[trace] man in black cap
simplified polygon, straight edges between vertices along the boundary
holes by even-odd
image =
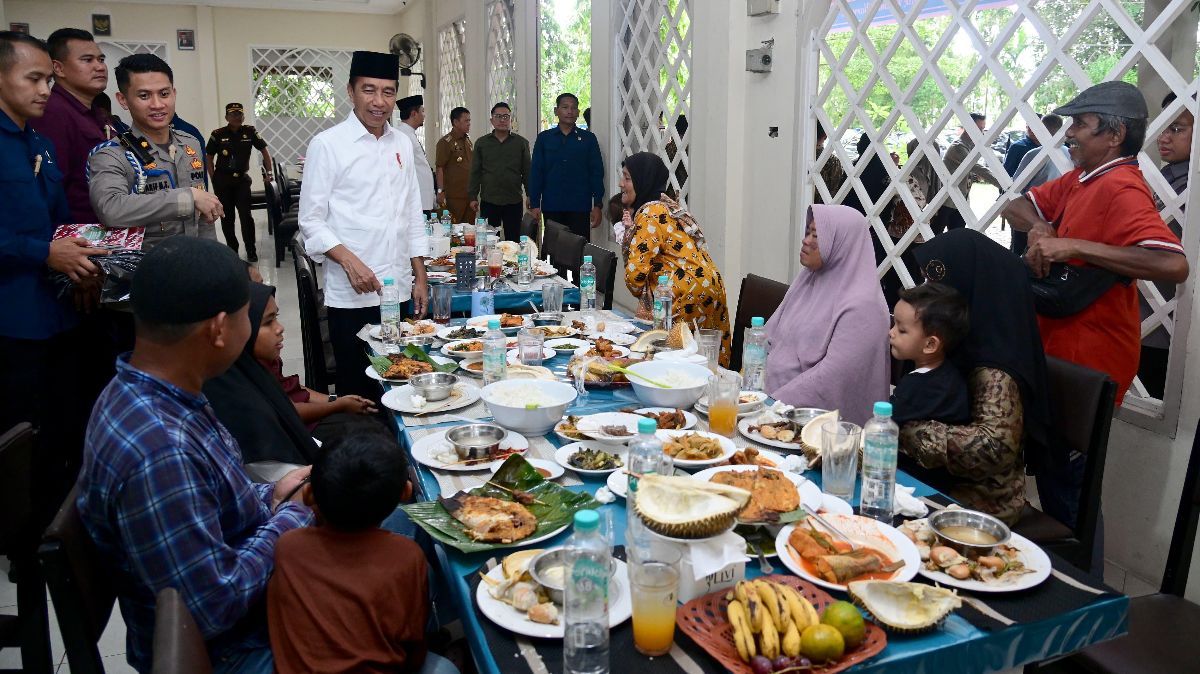
[[[411,298],[413,314],[423,315],[429,295],[423,257],[428,251],[417,173],[416,147],[388,123],[395,106],[399,65],[396,55],[359,51],[353,53],[347,92],[354,109],[344,121],[314,137],[307,151],[305,178],[299,206],[299,226],[306,250],[318,261],[329,260],[337,264],[325,264],[324,296],[332,346],[337,367],[337,395],[355,394],[377,400],[379,385],[365,374],[368,364],[365,343],[356,336],[365,324],[380,322],[380,292],[388,278],[394,283],[401,303]]]
[[[273,179],[272,160],[266,143],[252,126],[243,125],[244,114],[242,103],[227,103],[225,117],[227,125],[213,131],[206,146],[207,160],[207,169],[212,179],[213,189],[223,207],[222,228],[226,242],[236,253],[239,247],[235,227],[235,213],[241,221],[243,239],[246,245],[247,259],[251,262],[257,262],[254,220],[251,211],[251,178],[249,174],[251,149],[256,148],[261,152],[266,182]]]
[[[420,188],[421,207],[426,216],[436,211],[433,171],[422,145],[419,141],[416,130],[422,128],[426,117],[422,95],[415,95],[406,97],[397,101],[397,106],[402,123],[395,127],[407,137],[413,145],[417,171],[417,177]]]

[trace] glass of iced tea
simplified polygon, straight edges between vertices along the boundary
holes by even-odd
[[[742,380],[739,374],[726,371],[709,376],[707,390],[709,425],[711,432],[727,437],[733,437],[736,430],[738,407],[738,400],[741,390]]]
[[[635,648],[645,656],[662,656],[669,652],[673,644],[678,596],[681,552],[676,546],[658,546],[643,559],[634,559],[628,566],[632,597],[632,622]]]

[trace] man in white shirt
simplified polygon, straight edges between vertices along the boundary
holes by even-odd
[[[422,145],[418,141],[416,130],[423,127],[426,115],[423,105],[423,95],[414,95],[398,100],[396,105],[402,121],[396,128],[408,137],[414,148],[417,178],[420,189],[421,208],[427,215],[436,211],[434,178],[432,169]]]
[[[305,177],[300,198],[299,226],[306,250],[317,261],[329,260],[337,264],[325,264],[324,293],[330,337],[337,368],[336,394],[355,394],[377,400],[380,390],[367,375],[367,345],[356,336],[364,324],[380,322],[380,295],[385,279],[393,279],[402,302],[412,299],[413,315],[422,315],[427,307],[428,287],[422,255],[429,249],[422,216],[414,147],[410,141],[388,123],[396,101],[398,62],[396,55],[359,51],[353,53],[348,90],[354,112],[341,123],[313,137],[306,154]]]

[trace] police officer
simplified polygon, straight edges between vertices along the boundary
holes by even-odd
[[[144,251],[170,236],[185,234],[216,239],[214,221],[223,215],[221,202],[204,188],[205,171],[200,140],[171,126],[176,97],[171,68],[159,57],[149,54],[135,54],[123,58],[115,70],[118,87],[117,100],[131,115],[131,132],[96,146],[88,160],[89,198],[101,222],[110,227],[145,227]]]
[[[470,111],[462,107],[455,107],[451,112],[450,117],[452,126],[451,131],[440,139],[436,146],[436,163],[437,201],[439,206],[449,210],[454,223],[473,223],[475,218],[475,209],[471,207],[471,199],[468,192],[470,172],[472,161],[472,143],[468,135],[471,123]]]
[[[266,181],[273,181],[272,162],[266,143],[252,126],[243,125],[244,117],[243,106],[239,103],[228,103],[226,107],[226,126],[213,131],[205,148],[208,156],[208,170],[212,176],[213,190],[221,202],[225,215],[222,219],[222,228],[227,244],[236,252],[239,246],[235,231],[235,214],[241,221],[242,235],[246,245],[247,259],[251,262],[257,262],[254,221],[251,212],[251,179],[248,172],[252,147],[261,151]]]

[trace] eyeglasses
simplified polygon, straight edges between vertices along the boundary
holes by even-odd
[[[1191,131],[1192,127],[1190,126],[1178,124],[1171,124],[1160,133],[1163,135],[1169,135],[1178,136]]]
[[[494,114],[493,119],[500,121],[508,121],[512,118],[510,114]]]

